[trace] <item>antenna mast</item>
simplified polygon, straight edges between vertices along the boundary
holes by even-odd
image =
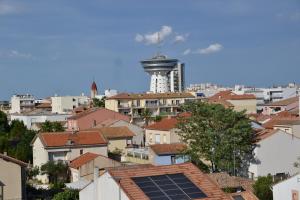
[[[160,34],[161,33],[157,32],[157,56],[159,56],[161,52],[160,53],[161,49],[161,43]]]

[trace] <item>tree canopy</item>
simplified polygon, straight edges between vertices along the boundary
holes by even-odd
[[[105,99],[107,98],[103,97],[102,99],[94,98],[93,99],[93,107],[105,107]]]
[[[180,129],[179,134],[184,142],[188,144],[188,147],[185,153],[190,155],[193,162],[206,161],[210,162],[210,168],[212,172],[225,171],[234,175],[246,175],[249,163],[254,157],[253,152],[255,145],[254,140],[255,136],[251,127],[250,121],[245,114],[245,112],[237,112],[231,109],[225,109],[222,105],[214,104],[210,104],[202,102],[191,102],[182,106],[182,111],[191,113],[190,117],[181,118],[178,127]]]
[[[272,176],[270,175],[267,176],[259,177],[253,186],[255,195],[260,199],[267,200],[272,200],[273,198],[273,196],[271,188],[272,184],[274,184],[273,181]]]
[[[52,161],[48,161],[48,162],[42,165],[40,169],[40,172],[43,176],[44,174],[48,175],[49,179],[49,182],[53,184],[63,183],[67,182],[68,178],[68,165],[62,161],[56,161],[58,162]]]
[[[61,132],[65,130],[63,126],[60,122],[51,122],[47,120],[41,125],[40,133],[41,132]]]
[[[77,190],[66,189],[66,190],[60,193],[56,194],[53,198],[53,200],[79,200],[79,191]]]

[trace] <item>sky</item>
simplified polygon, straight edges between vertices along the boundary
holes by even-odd
[[[90,84],[95,80],[101,93],[106,89],[116,89],[123,92],[143,92],[149,89],[149,77],[143,70],[140,64],[141,60],[153,57],[158,51],[172,58],[176,58],[185,63],[186,69],[186,84],[209,82],[226,85],[242,84],[252,86],[270,86],[294,82],[299,83],[300,69],[300,0],[183,0],[90,0],[86,1],[78,0],[67,1],[63,0],[42,1],[38,0],[0,0],[0,100],[8,100],[11,95],[18,93],[30,93],[40,98],[55,95],[78,95],[83,92],[89,94]]]

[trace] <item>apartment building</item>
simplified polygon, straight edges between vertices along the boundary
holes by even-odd
[[[35,99],[33,95],[27,94],[16,94],[11,97],[11,106],[10,113],[20,113],[34,109],[35,105]]]
[[[163,115],[176,115],[179,111],[180,106],[186,102],[195,99],[195,96],[189,93],[183,92],[185,93],[149,93],[137,94],[121,93],[117,95],[113,96],[109,98],[105,101],[105,108],[130,116],[133,121],[137,121],[142,119],[141,115],[146,108],[151,112],[152,116]]]
[[[87,96],[81,95],[83,96],[57,96],[51,97],[52,107],[52,112],[55,113],[63,114],[70,113],[76,108],[83,105],[88,105],[89,101],[89,99]]]

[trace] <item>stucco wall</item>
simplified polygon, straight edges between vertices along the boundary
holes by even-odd
[[[273,200],[293,200],[292,195],[292,191],[297,191],[299,195],[299,199],[300,197],[300,174],[297,175],[289,179],[279,183],[273,186]]]
[[[294,167],[294,163],[300,155],[299,149],[300,145],[300,139],[289,134],[279,130],[278,132],[271,136],[259,142],[259,146],[255,149],[256,157],[260,163],[258,164],[251,164],[248,171],[254,173],[255,178],[259,176],[265,176],[269,174],[274,175],[277,173],[288,173],[292,175],[297,172],[296,168]]]
[[[19,165],[12,162],[6,161],[0,158],[0,180],[5,184],[4,189],[4,200],[15,199],[17,200],[22,199],[22,191],[21,168]]]
[[[234,110],[239,111],[247,110],[246,111],[247,114],[252,113],[256,113],[257,111],[257,103],[256,99],[248,99],[244,100],[227,100],[234,105]]]
[[[122,150],[124,153],[125,151],[126,146],[127,148],[127,139],[116,139],[112,140],[109,140],[108,149],[111,153],[112,152],[117,149]]]
[[[159,135],[160,137],[160,144],[164,144],[164,143],[168,144],[172,143],[176,143],[180,142],[180,138],[177,133],[178,130],[176,129],[172,129],[169,131],[152,130],[146,129],[145,132],[146,141],[146,145],[150,145],[155,144],[155,135]],[[165,142],[164,140],[165,137]]]

